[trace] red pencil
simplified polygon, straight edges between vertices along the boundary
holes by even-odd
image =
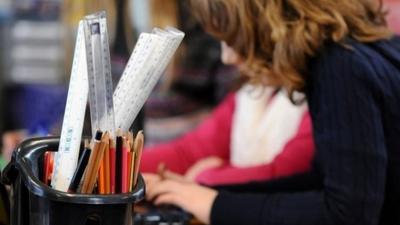
[[[47,181],[46,181],[49,186],[53,173],[54,163],[54,152],[49,152],[48,163],[47,167],[48,167]]]
[[[47,181],[49,170],[49,157],[50,159],[49,154],[50,156],[49,152],[45,152],[44,157],[43,173],[42,182],[47,185]]]

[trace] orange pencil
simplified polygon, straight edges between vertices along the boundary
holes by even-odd
[[[133,147],[131,150],[131,154],[132,154],[130,165],[131,163],[130,169],[131,167],[129,178],[129,190],[130,192],[133,191],[134,187],[133,188],[134,184],[133,180],[134,178],[134,173],[135,163],[134,165],[135,161],[136,152]]]
[[[93,171],[91,171],[95,162],[95,158],[96,158],[99,151],[100,144],[103,134],[101,131],[97,131],[94,140],[94,142],[92,142],[92,150],[89,159],[88,163],[85,170],[83,180],[82,178],[82,183],[80,191],[82,193],[86,193],[87,191],[90,179],[90,173]]]
[[[100,142],[99,140],[95,140],[93,144],[92,143],[93,147],[92,152],[89,159],[88,164],[85,170],[81,188],[81,193],[88,193],[88,186],[91,178],[91,174],[94,166],[95,160],[98,154],[100,146]]]
[[[82,188],[81,192],[85,194],[89,194],[92,193],[95,185],[98,173],[98,172],[104,152],[109,142],[109,134],[110,133],[106,132],[101,139],[101,141],[96,141],[94,145],[92,155],[90,156],[89,163],[85,172],[85,177]]]
[[[105,170],[105,193],[107,194],[111,194],[111,190],[110,173],[111,173],[110,168],[110,144],[108,143],[106,147],[105,152],[103,158],[105,159],[103,159]]]
[[[109,155],[109,144],[106,145],[103,156],[101,160],[99,171],[99,177],[98,181],[99,191],[100,194],[109,194],[110,192],[110,183],[109,185],[110,179],[110,175],[109,177],[110,172]]]
[[[91,173],[91,178],[88,187],[88,193],[92,193],[94,189],[96,182],[98,173],[96,172],[98,171],[102,161],[104,154],[105,150],[109,144],[109,134],[107,131],[103,136],[103,137],[100,144],[99,151],[95,160],[95,161],[92,174]]]
[[[98,174],[98,188],[99,194],[104,194],[106,193],[105,186],[105,166],[103,162],[103,160],[101,160],[99,169]]]

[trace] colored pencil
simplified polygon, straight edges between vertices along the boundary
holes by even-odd
[[[69,187],[68,192],[73,193],[77,192],[78,188],[82,178],[84,172],[89,160],[91,152],[90,145],[89,141],[85,140],[85,146],[81,156],[78,163],[77,168],[74,174]]]
[[[134,173],[133,184],[133,188],[136,186],[139,172],[140,166],[140,162],[143,149],[144,145],[144,136],[143,131],[139,131],[135,139],[135,151],[136,149],[135,156],[135,160],[134,167],[135,165]]]

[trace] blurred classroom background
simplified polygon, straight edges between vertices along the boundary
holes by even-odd
[[[206,34],[194,20],[188,7],[187,0],[21,0],[0,0],[0,129],[2,156],[0,167],[10,158],[10,154],[15,146],[24,138],[34,136],[59,135],[62,122],[78,21],[85,15],[100,10],[107,10],[113,78],[116,85],[140,32],[149,32],[154,27],[174,26],[186,32],[185,39],[172,62],[145,105],[143,116],[136,123],[139,128],[144,127],[146,135],[146,144],[149,145],[172,139],[198,124],[235,84],[239,73],[233,68],[221,64],[219,42]],[[400,33],[400,0],[385,0],[384,4],[389,11],[388,18],[389,24],[395,32]]]
[[[219,59],[220,51],[218,42],[203,32],[200,26],[193,19],[187,5],[187,1],[181,0],[70,0],[66,1],[56,0],[1,0],[0,5],[0,84],[1,129],[3,159],[9,160],[11,151],[23,138],[35,136],[59,135],[62,122],[78,22],[85,15],[104,9],[107,13],[114,84],[116,85],[134,46],[139,33],[151,31],[153,27],[174,26],[186,32],[186,37],[177,54],[145,105],[143,120],[135,121],[139,128],[144,127],[146,134],[146,144],[150,145],[174,138],[193,127],[207,115],[212,107],[223,97],[230,87],[230,82],[234,80],[238,73],[234,68],[223,66]]]

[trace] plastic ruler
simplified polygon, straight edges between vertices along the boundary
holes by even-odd
[[[111,73],[110,53],[109,48],[106,17],[105,11],[90,15],[85,17],[85,38],[88,74],[89,86],[89,98],[92,129],[92,135],[93,137],[97,130],[108,131],[114,136],[115,123],[114,118],[113,91],[113,87]]]
[[[116,127],[124,131],[128,131],[131,125],[162,74],[178,47],[184,37],[184,33],[176,29],[170,28],[163,30],[157,28],[151,33],[142,33],[139,37],[134,50],[130,58],[114,93],[114,103]]]
[[[62,128],[59,147],[58,151],[55,156],[55,165],[51,184],[53,188],[62,191],[67,191],[69,185],[71,180],[77,163],[82,133],[88,94],[88,80],[85,45],[83,20],[79,24],[75,47],[68,93]]]
[[[100,12],[86,17],[79,23],[68,95],[59,147],[55,160],[55,167],[51,184],[53,188],[62,191],[67,191],[77,164],[83,127],[86,106],[88,97],[91,111],[92,132],[94,136],[97,129],[115,134],[115,128],[119,128],[123,131],[128,131],[135,118],[165,69],[182,40],[185,33],[173,28],[161,29],[154,29],[152,33],[141,33],[137,43],[114,93],[112,84],[109,47],[105,12]]]
[[[110,56],[107,29],[105,12],[99,12],[85,17],[79,24],[71,75],[66,107],[64,117],[59,149],[56,155],[55,164],[55,169],[52,179],[52,187],[61,191],[67,191],[77,165],[86,108],[88,97],[90,106],[92,127],[92,137],[97,130],[108,131],[113,135],[115,130],[113,94],[113,89],[111,73]]]

